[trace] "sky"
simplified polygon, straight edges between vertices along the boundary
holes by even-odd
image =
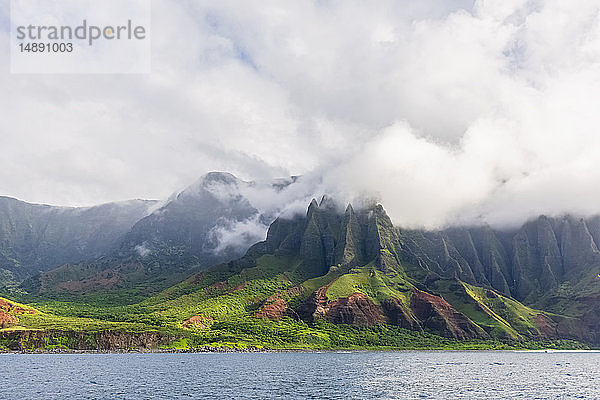
[[[152,0],[152,72],[148,74],[27,75],[9,73],[9,0],[0,0],[0,194],[27,201],[63,205],[88,205],[133,198],[163,199],[210,171],[228,171],[247,181],[302,174],[317,196],[325,192],[345,200],[368,197],[380,200],[396,224],[409,227],[436,227],[460,223],[518,224],[538,214],[557,215],[569,212],[583,215],[600,214],[600,0],[514,0],[328,1],[234,1]]]

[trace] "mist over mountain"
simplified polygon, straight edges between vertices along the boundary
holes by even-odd
[[[213,322],[220,329],[228,324],[216,321],[238,321],[230,328],[239,332],[261,320],[282,321],[295,320],[310,324],[329,323],[369,327],[394,326],[459,339],[489,339],[515,341],[558,339],[575,339],[597,344],[600,315],[597,308],[600,291],[597,276],[600,266],[600,255],[584,220],[568,218],[553,221],[543,216],[516,231],[495,231],[488,227],[460,228],[443,231],[409,231],[395,228],[381,204],[356,208],[349,204],[344,211],[331,198],[323,197],[320,201],[312,200],[304,214],[278,218],[270,225],[266,239],[251,246],[243,257],[208,268],[161,293],[160,298],[168,307],[186,303],[187,315],[195,315],[183,324],[199,323],[205,331]]]
[[[145,284],[147,290],[156,291],[176,282],[203,268],[239,257],[253,244],[264,239],[269,225],[279,214],[295,214],[296,205],[305,202],[307,194],[302,192],[304,186],[300,185],[297,177],[258,182],[245,182],[226,172],[211,172],[200,178],[193,184],[175,193],[167,200],[155,206],[153,212],[137,221],[121,236],[115,249],[89,259],[85,263],[69,262],[65,265],[55,264],[53,269],[39,269],[40,274],[29,278],[22,286],[29,291],[61,291],[84,292],[130,287],[137,284]]]
[[[167,314],[172,302],[175,311],[184,304],[186,320],[174,313],[169,320],[185,327],[202,320],[200,325],[230,323],[232,316],[222,317],[223,309],[250,324],[262,319],[277,321],[288,318],[310,324],[327,323],[371,327],[385,325],[462,340],[499,340],[514,341],[572,339],[598,344],[600,292],[600,217],[540,216],[514,228],[496,228],[487,224],[456,225],[441,229],[415,229],[395,225],[383,205],[368,196],[350,203],[330,195],[308,200],[322,180],[299,177],[256,182],[242,180],[229,173],[212,171],[164,201],[133,201],[83,209],[33,205],[8,198],[2,198],[2,290],[40,299],[72,299],[111,298],[126,305],[149,298]]]
[[[149,214],[156,201],[140,200],[104,204],[99,206],[81,208],[61,207],[31,204],[7,197],[0,197],[0,282],[13,282],[21,280],[30,275],[66,263],[74,263],[99,257],[117,248],[121,237],[141,218]]]
[[[265,239],[270,223],[278,218],[291,220],[304,213],[305,207],[316,191],[327,187],[323,180],[309,176],[253,182],[243,181],[229,173],[211,172],[164,201],[133,201],[83,209],[32,205],[7,198],[3,199],[3,229],[2,272],[3,282],[12,284],[30,278],[24,287],[36,291],[65,289],[80,292],[109,289],[152,281],[159,287],[214,264],[240,257],[251,245]],[[440,230],[399,227],[403,251],[408,259],[414,260],[441,276],[458,278],[466,282],[491,287],[503,294],[524,301],[537,301],[566,282],[574,283],[595,264],[600,225],[598,217],[584,219],[569,215],[562,217],[540,217],[520,226],[496,227],[485,224],[456,225]],[[327,199],[328,208],[343,212],[345,204],[350,202],[360,209],[372,207],[377,200],[369,197],[348,199],[335,195]]]

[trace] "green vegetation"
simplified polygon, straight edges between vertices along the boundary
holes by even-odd
[[[357,268],[350,271],[350,273],[342,275],[329,286],[326,292],[326,296],[330,301],[349,296],[354,293],[363,293],[377,304],[386,299],[393,297],[399,299],[404,303],[408,303],[413,287],[401,274],[385,274],[378,270],[371,264],[361,268]]]
[[[535,320],[540,315],[550,315],[541,311],[532,309],[514,300],[501,295],[490,289],[485,289],[454,280],[437,280],[433,287],[451,304],[459,311],[464,314],[494,337],[505,338],[513,340],[523,340],[529,337],[538,335],[540,332]]]
[[[410,330],[391,325],[357,326],[331,323],[321,320],[311,323],[287,317],[276,320],[255,317],[255,313],[274,295],[290,300],[305,296],[306,290],[290,296],[289,291],[296,285],[287,277],[299,263],[295,258],[264,256],[258,259],[256,265],[221,281],[215,279],[226,277],[217,271],[187,280],[153,297],[136,304],[116,304],[113,296],[111,304],[103,303],[103,295],[81,298],[77,301],[70,296],[69,301],[37,299],[32,305],[39,311],[34,314],[20,314],[18,325],[0,332],[19,330],[74,331],[89,333],[104,331],[148,332],[154,331],[169,335],[172,339],[169,344],[160,347],[166,350],[184,350],[202,347],[247,349],[251,348],[320,350],[333,349],[438,349],[461,350],[518,349],[587,349],[578,342],[564,340],[542,341],[526,340],[518,334],[498,337],[492,340],[459,340],[440,336],[432,333]],[[369,265],[343,274],[334,268],[327,276],[304,282],[304,289],[331,282],[326,293],[329,300],[345,297],[358,291],[377,301],[393,296],[408,302],[412,286],[400,275],[387,276]],[[484,295],[486,290],[464,284],[464,291],[475,301],[487,304],[494,309],[503,308],[498,304],[505,304],[508,311],[532,317],[536,312],[504,297],[490,299]],[[74,340],[52,333],[44,339],[44,350],[67,348],[74,345]],[[479,323],[496,328],[501,323],[491,317],[484,318],[473,304],[465,303],[461,310]],[[196,315],[202,316],[202,325],[183,328],[182,322]],[[8,339],[1,338],[0,349],[9,347]],[[503,314],[498,319],[509,318]],[[529,326],[527,317],[523,324]],[[95,343],[92,335],[89,343]],[[510,324],[515,322],[511,315]]]
[[[64,289],[30,295],[14,294],[10,296],[37,309],[34,313],[7,310],[0,335],[0,348],[32,348],[57,349],[78,347],[97,348],[157,347],[174,350],[207,348],[324,350],[329,349],[581,349],[587,347],[575,341],[553,339],[562,328],[576,333],[582,325],[574,319],[531,308],[512,298],[506,279],[510,267],[502,243],[490,230],[441,234],[399,232],[379,205],[356,213],[350,206],[342,216],[324,199],[319,206],[313,200],[305,219],[278,220],[273,223],[266,241],[252,246],[244,257],[203,270],[183,280],[179,279],[186,272],[197,271],[194,257],[184,262],[185,254],[172,246],[140,263],[134,262],[121,263],[116,271],[99,265],[91,269],[103,272],[90,278],[85,265],[54,270],[53,275],[36,282]],[[566,297],[590,287],[566,283],[557,291]],[[524,241],[518,256],[523,264],[534,254]],[[128,277],[116,286],[96,284],[112,282],[115,271]],[[485,278],[484,264],[493,266],[493,273]],[[170,279],[177,283],[159,292]],[[69,294],[62,290],[73,286]],[[577,314],[569,308],[569,316]]]
[[[213,325],[213,330],[196,335],[206,344],[213,345],[223,342],[235,342],[249,346],[258,345],[273,349],[342,350],[360,350],[364,349],[377,350],[390,350],[431,349],[446,350],[541,349],[547,348],[566,349],[587,349],[588,347],[574,341],[559,340],[553,341],[531,341],[467,340],[460,340],[442,337],[434,334],[413,331],[389,325],[378,325],[370,327],[335,324],[324,322],[309,324],[289,319],[274,321],[259,319],[248,319],[244,320],[234,320]]]
[[[52,314],[35,309],[33,313],[26,312],[22,313],[11,312],[18,318],[18,324],[0,330],[0,332],[6,331],[23,330],[56,330],[73,331],[96,332],[107,330],[119,330],[133,332],[142,332],[152,330],[151,324],[122,322],[117,320],[105,319],[98,318],[100,315],[95,318],[86,318]],[[28,311],[32,308],[15,302],[9,302],[12,304]],[[78,307],[71,303],[69,308],[62,308],[65,310],[72,310]],[[8,301],[1,298],[0,300]],[[54,306],[58,306],[57,302]]]

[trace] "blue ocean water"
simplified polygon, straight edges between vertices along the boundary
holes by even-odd
[[[600,353],[586,352],[533,353],[529,352],[471,352],[404,351],[394,352],[254,353],[184,353],[114,354],[0,354],[0,399],[187,399],[204,398],[227,399],[523,399],[564,399],[571,398],[600,399]]]

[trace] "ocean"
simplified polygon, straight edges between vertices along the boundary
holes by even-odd
[[[143,353],[89,354],[0,354],[0,399],[278,399],[535,399],[600,398],[600,353],[594,352],[432,351],[399,351],[395,352],[294,352],[268,353]]]

